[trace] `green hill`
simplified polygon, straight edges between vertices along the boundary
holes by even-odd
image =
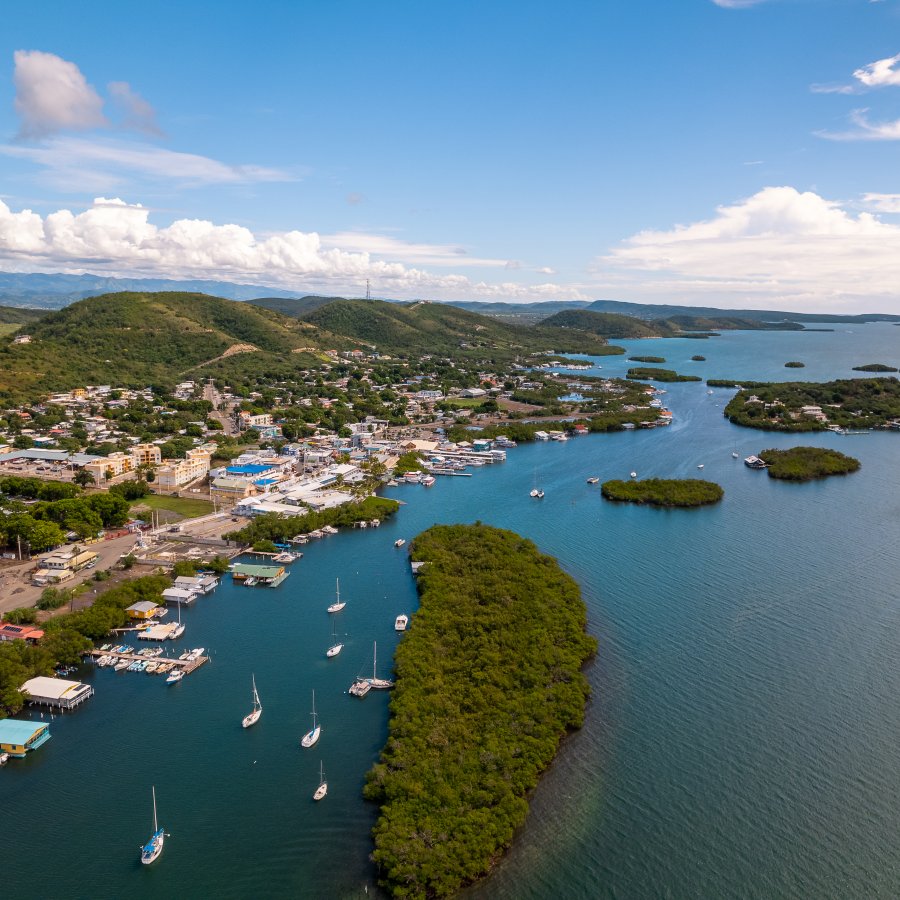
[[[307,295],[299,298],[264,297],[253,299],[247,302],[253,305],[262,307],[291,317],[300,318],[320,307],[347,298],[315,295]]]
[[[418,302],[408,304],[390,303],[378,300],[335,300],[304,315],[303,319],[323,330],[349,337],[384,352],[400,355],[419,355],[423,353],[456,354],[488,350],[491,357],[548,350],[603,354],[622,352],[617,348],[610,348],[604,339],[587,333],[578,334],[559,328],[542,325],[537,327],[513,325],[445,304]]]
[[[668,337],[676,334],[676,329],[661,321],[646,321],[631,316],[612,313],[601,313],[588,310],[566,310],[557,313],[542,321],[542,327],[557,327],[575,329],[613,339],[629,339],[651,337]]]
[[[20,307],[0,306],[0,324],[4,325],[15,324],[15,325],[26,324],[38,320],[47,314],[45,310],[32,309],[28,308]]]
[[[302,347],[334,346],[334,340],[321,336],[313,326],[252,305],[199,294],[171,292],[141,294],[127,292],[88,298],[45,316],[29,327],[32,343],[14,346],[9,337],[0,341],[0,398],[11,399],[87,384],[107,383],[124,386],[143,386],[153,382],[172,383],[190,369],[242,351],[261,350],[260,356],[285,357]]]

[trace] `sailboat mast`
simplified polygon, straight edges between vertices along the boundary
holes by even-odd
[[[155,784],[152,788],[153,803],[154,821],[154,832],[155,834],[158,830],[157,812],[155,794]]]
[[[377,679],[377,642],[373,642],[373,680]]]

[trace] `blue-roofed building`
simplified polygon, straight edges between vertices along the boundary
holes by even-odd
[[[0,752],[5,752],[17,757],[24,757],[28,751],[35,749],[45,743],[50,737],[49,724],[24,720],[7,719],[0,720]]]
[[[275,472],[276,468],[270,465],[262,464],[245,464],[241,465],[230,466],[225,469],[228,476],[261,476],[271,474]]]

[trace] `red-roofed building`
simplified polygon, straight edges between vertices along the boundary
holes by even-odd
[[[31,643],[35,643],[44,637],[44,631],[31,625],[16,625],[11,623],[3,622],[0,625],[0,641],[6,641],[23,640]]]

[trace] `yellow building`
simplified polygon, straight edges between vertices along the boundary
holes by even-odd
[[[131,448],[132,464],[135,469],[143,465],[156,466],[161,464],[162,460],[160,447],[155,444],[137,444]]]
[[[161,490],[174,490],[204,476],[209,472],[211,457],[211,447],[204,446],[187,451],[186,458],[182,460],[177,459],[167,460],[156,471],[156,483]]]

